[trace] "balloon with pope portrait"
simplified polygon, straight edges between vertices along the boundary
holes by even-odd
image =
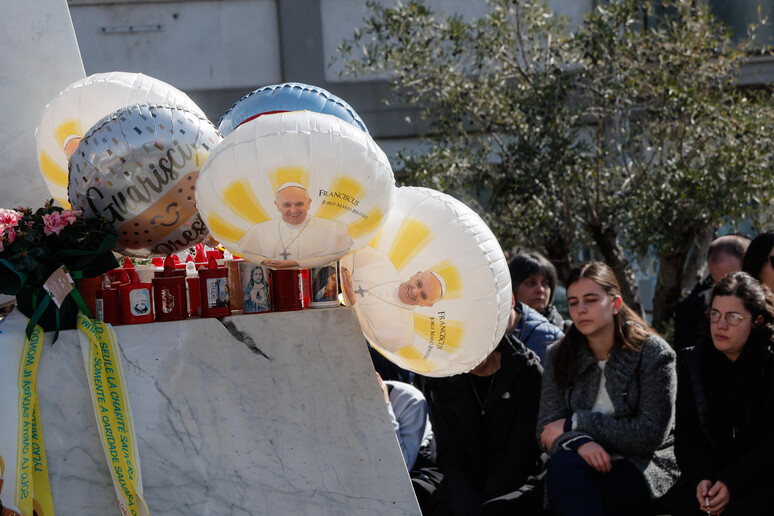
[[[140,73],[118,72],[96,73],[72,83],[55,97],[45,108],[35,134],[39,167],[51,195],[61,206],[70,208],[67,191],[68,183],[68,160],[87,131],[102,118],[121,108],[141,102],[151,103],[159,102],[182,107],[202,117],[204,113],[185,93],[162,81]]]
[[[396,191],[396,201],[383,226],[366,247],[342,259],[342,286],[348,303],[356,309],[365,337],[377,351],[402,368],[428,376],[440,377],[467,372],[477,365],[497,346],[505,331],[511,308],[510,278],[505,258],[495,236],[479,216],[463,203],[446,194],[428,188],[402,187]]]
[[[234,254],[275,269],[319,267],[333,262],[350,252],[366,245],[382,224],[393,203],[395,186],[393,173],[387,157],[366,132],[334,116],[308,111],[267,114],[241,124],[216,147],[203,168],[196,187],[196,199],[202,218],[218,242]]]

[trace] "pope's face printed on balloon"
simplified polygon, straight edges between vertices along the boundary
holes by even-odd
[[[311,201],[305,189],[291,186],[283,189],[276,194],[275,204],[282,215],[283,220],[289,224],[294,225],[298,225],[304,222],[307,212],[311,205]]]
[[[398,296],[401,302],[408,305],[425,307],[429,307],[442,298],[442,287],[440,282],[430,271],[419,271],[408,280],[400,285],[398,289]]]

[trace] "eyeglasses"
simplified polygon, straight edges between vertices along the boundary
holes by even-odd
[[[733,312],[727,312],[724,317],[726,323],[730,326],[739,326],[743,320],[748,318],[752,318],[754,316],[743,316],[737,313]],[[719,322],[721,317],[721,312],[713,309],[709,313],[709,318],[711,323],[715,324]]]

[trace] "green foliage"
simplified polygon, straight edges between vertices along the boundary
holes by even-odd
[[[706,9],[678,0],[658,3],[616,2],[597,9],[589,15],[575,38],[583,64],[577,83],[596,131],[594,166],[617,178],[610,193],[626,199],[626,209],[616,214],[615,225],[634,254],[686,252],[696,234],[703,228],[737,220],[761,200],[755,195],[771,186],[769,136],[771,131],[770,98],[754,92],[745,92],[734,88],[737,72],[751,47],[731,48],[729,32],[712,18]]]
[[[542,248],[546,239],[563,243],[567,254],[574,239],[578,222],[571,192],[581,186],[572,172],[588,146],[579,137],[582,111],[569,100],[573,76],[565,72],[573,65],[567,60],[569,36],[564,21],[539,2],[492,1],[489,16],[468,23],[456,16],[440,20],[421,2],[414,1],[388,9],[374,2],[367,4],[372,14],[365,21],[365,28],[340,48],[345,56],[353,56],[353,48],[361,48],[363,57],[346,60],[346,72],[386,74],[393,88],[408,105],[421,107],[422,118],[431,124],[427,152],[401,155],[406,164],[407,182],[445,190],[478,207],[503,242]]]
[[[581,25],[571,33],[566,22],[537,0],[490,0],[488,15],[468,22],[455,15],[441,20],[420,0],[414,0],[388,8],[370,1],[364,27],[340,47],[346,73],[384,75],[404,103],[421,109],[421,118],[431,126],[422,152],[402,153],[408,183],[429,186],[458,196],[482,212],[504,246],[519,245],[544,251],[566,273],[575,250],[595,246],[624,282],[633,283],[623,255],[686,256],[695,236],[708,226],[732,223],[770,204],[774,177],[771,171],[772,102],[768,91],[744,91],[734,87],[740,65],[754,50],[748,42],[734,48],[727,30],[703,7],[686,0],[640,1],[626,0],[604,3],[588,13]],[[659,288],[675,288],[671,281]]]

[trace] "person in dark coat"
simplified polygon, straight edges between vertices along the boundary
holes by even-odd
[[[513,305],[512,316],[506,331],[520,341],[529,349],[536,353],[542,365],[545,361],[547,346],[563,337],[564,333],[539,313],[528,306],[514,300]]]
[[[675,451],[683,476],[683,484],[674,514],[678,516],[712,514],[755,516],[774,513],[769,497],[774,490],[774,364],[774,293],[746,273],[739,272],[725,277],[713,287],[711,294],[711,340],[679,352],[677,415]]]
[[[751,242],[744,256],[743,265],[741,270],[749,274],[766,285],[774,292],[774,230],[757,235]]]
[[[544,462],[533,435],[537,415],[542,369],[536,356],[517,340],[506,334],[497,347],[482,363],[468,373],[445,378],[424,378],[424,386],[430,409],[437,447],[437,463],[444,479],[434,495],[429,515],[463,515],[536,514],[542,505],[542,477]]]
[[[709,306],[709,294],[712,287],[727,274],[742,270],[743,259],[750,243],[749,238],[739,235],[728,235],[717,238],[710,244],[707,254],[707,263],[709,274],[698,282],[687,297],[680,302],[675,313],[674,347],[678,349],[691,346],[709,336],[709,327],[705,313]]]
[[[525,304],[545,317],[552,324],[562,331],[566,331],[571,324],[570,320],[565,321],[554,305],[557,282],[557,274],[553,264],[540,254],[522,252],[515,255],[509,263],[509,268],[514,296],[518,302]]]

